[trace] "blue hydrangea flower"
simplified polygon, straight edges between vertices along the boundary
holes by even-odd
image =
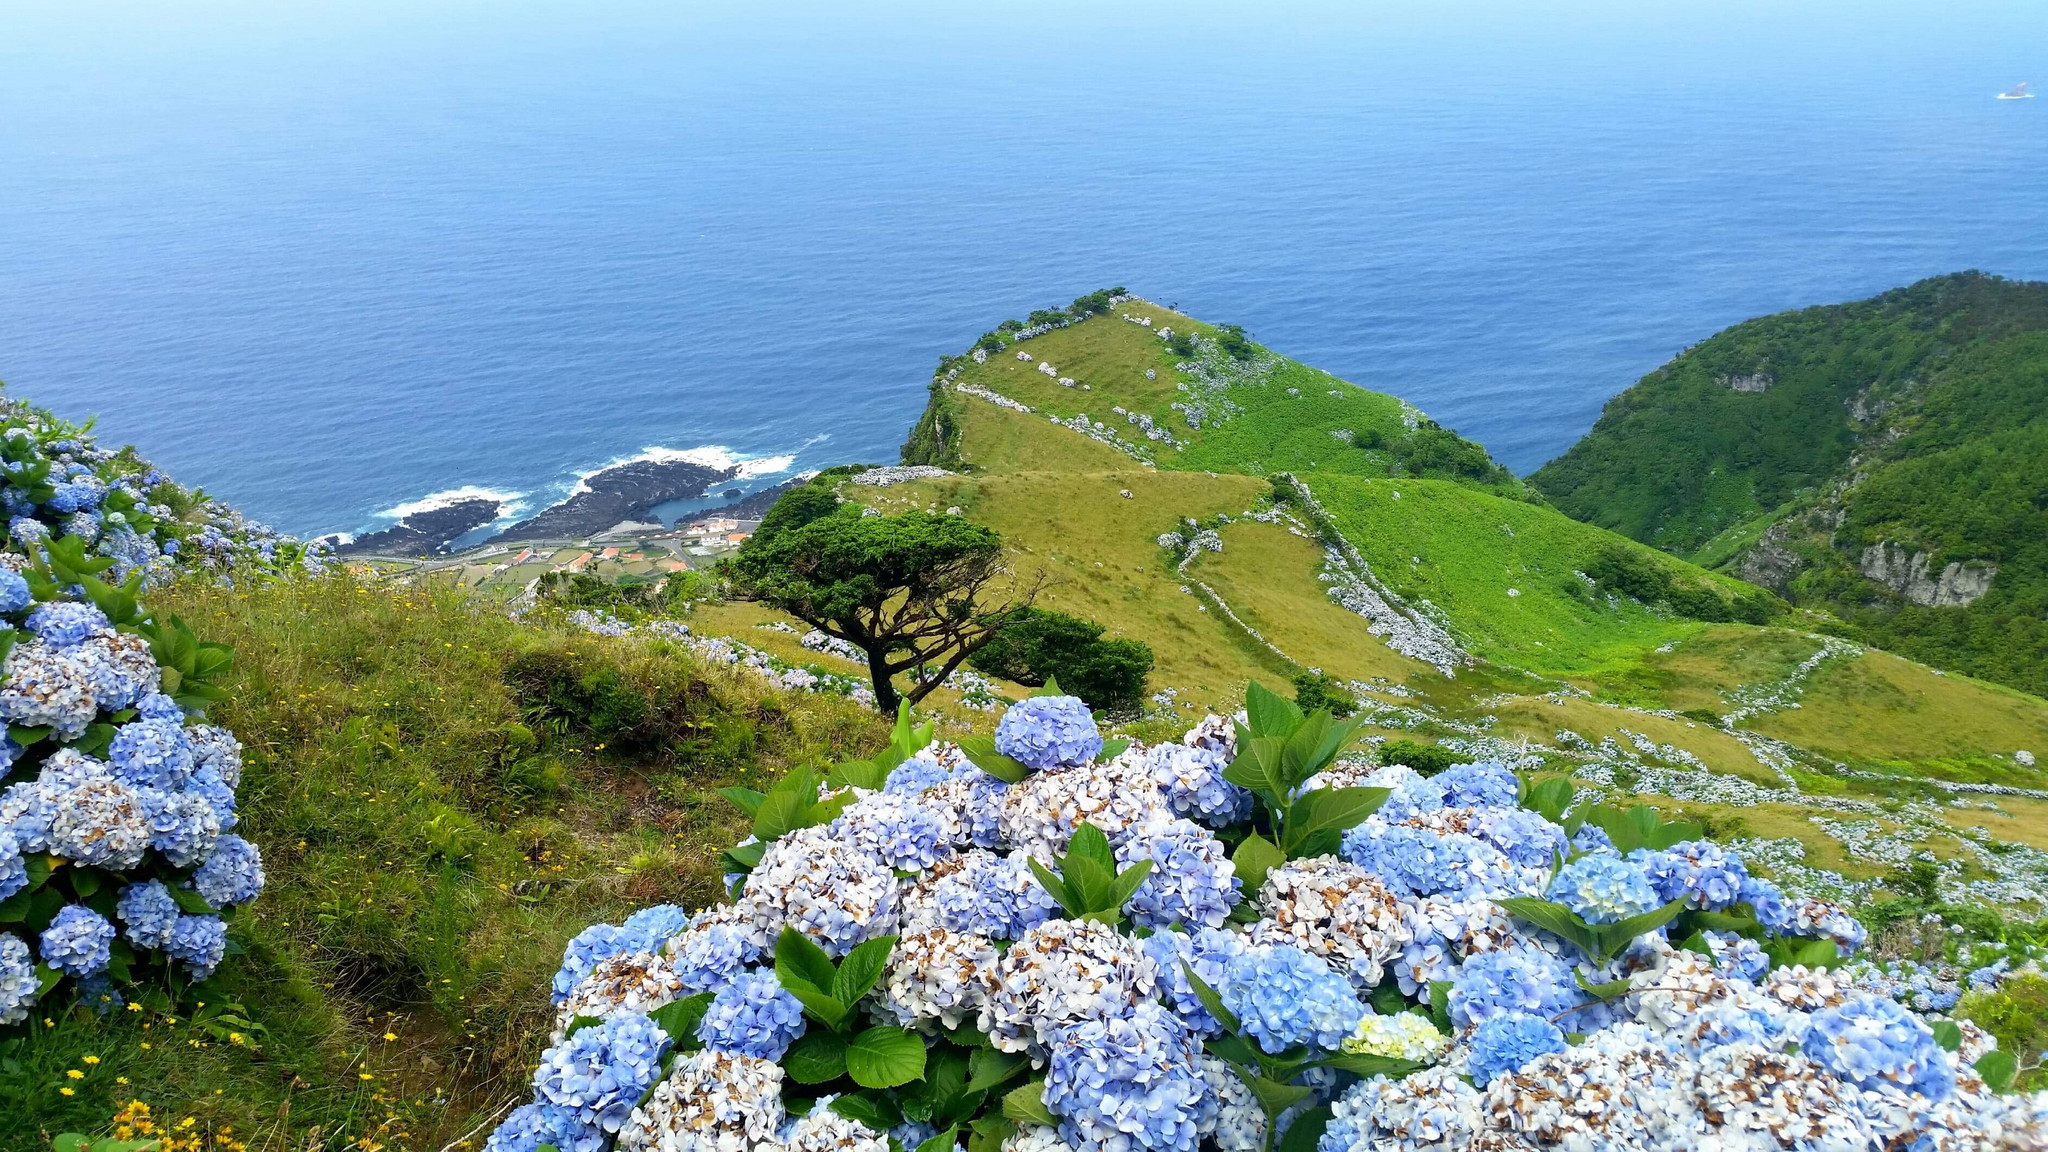
[[[1754,981],[1762,980],[1771,968],[1769,957],[1756,941],[1735,933],[1705,932],[1705,937],[1714,951],[1717,968],[1726,975]]]
[[[126,933],[131,942],[142,948],[161,949],[167,945],[181,912],[180,908],[170,889],[158,879],[145,882],[130,884],[121,892],[116,905],[117,916],[126,927]]]
[[[1221,1024],[1201,1003],[1183,965],[1192,967],[1196,975],[1213,989],[1222,984],[1227,964],[1247,948],[1242,935],[1222,929],[1200,928],[1190,934],[1174,931],[1158,931],[1141,941],[1141,948],[1157,967],[1159,989],[1172,1011],[1192,1030],[1204,1037],[1217,1035],[1222,1029]]]
[[[24,577],[11,569],[0,568],[0,614],[13,614],[29,606],[32,601],[30,590]]]
[[[672,1043],[669,1037],[644,1014],[624,1011],[578,1031],[544,1053],[534,1079],[537,1102],[572,1111],[580,1122],[616,1134],[659,1072],[660,1060]]]
[[[925,750],[905,760],[888,774],[884,786],[884,792],[916,794],[928,788],[953,778],[955,774],[954,768],[940,762]]]
[[[558,1004],[565,1002],[575,987],[599,963],[619,953],[642,950],[643,938],[640,933],[628,931],[617,925],[598,923],[585,928],[569,941],[565,948],[563,962],[551,984],[552,1000]]]
[[[1591,924],[1612,923],[1656,909],[1664,903],[1640,866],[1613,854],[1593,854],[1572,860],[1557,871],[1548,890],[1549,899],[1562,903]]]
[[[27,516],[16,516],[9,521],[9,535],[17,545],[24,545],[49,539],[49,529],[40,521]]]
[[[561,1152],[600,1152],[608,1142],[603,1130],[582,1120],[576,1111],[542,1103],[528,1103],[512,1111],[486,1141],[483,1152],[534,1152],[543,1145],[551,1145]]]
[[[1250,791],[1225,779],[1222,774],[1229,761],[1220,749],[1169,743],[1152,746],[1144,752],[1147,773],[1162,788],[1170,808],[1175,814],[1214,828],[1224,828],[1244,820],[1250,815],[1253,798]]]
[[[26,1019],[29,1009],[39,997],[40,983],[36,973],[34,960],[28,945],[13,934],[0,933],[0,1025],[14,1024]]]
[[[233,788],[218,776],[210,765],[195,772],[185,788],[186,794],[202,798],[214,812],[219,826],[223,831],[231,829],[238,823],[237,801]]]
[[[782,987],[773,971],[758,971],[745,973],[716,994],[697,1030],[697,1037],[710,1049],[779,1062],[789,1045],[804,1032],[801,1002]]]
[[[1573,977],[1571,967],[1551,954],[1525,944],[1467,957],[1460,966],[1448,995],[1448,1010],[1454,1023],[1463,1028],[1509,1012],[1526,1012],[1548,1019],[1588,999]]]
[[[193,764],[193,749],[180,721],[138,719],[118,727],[107,755],[116,777],[133,786],[170,789],[182,787],[189,777]]]
[[[1355,1028],[1365,1013],[1346,978],[1331,971],[1323,961],[1287,944],[1250,948],[1227,963],[1218,991],[1225,1007],[1239,1017],[1243,1030],[1254,1038],[1265,1052],[1278,1053],[1299,1044],[1334,1051]]]
[[[1954,1090],[1955,1072],[1945,1052],[1928,1026],[1896,1002],[1878,997],[1859,996],[1839,1006],[1814,1013],[1808,1021],[1800,1052],[1843,1079],[1868,1088],[1885,1082],[1937,1101],[1944,1099]]]
[[[1679,843],[1661,852],[1643,852],[1639,861],[1652,885],[1656,888],[1660,904],[1684,898],[1690,907],[1716,911],[1729,907],[1739,899],[1748,874],[1743,862],[1710,841],[1696,840]]]
[[[939,814],[918,803],[913,794],[883,792],[870,794],[848,806],[830,826],[831,836],[880,857],[891,869],[917,871],[928,868],[949,850],[945,824]]]
[[[72,648],[95,636],[111,631],[111,623],[102,611],[92,604],[64,601],[39,604],[27,617],[25,627],[54,649]]]
[[[692,928],[675,938],[669,949],[671,966],[680,978],[685,995],[719,991],[736,979],[759,954],[758,944],[750,932],[738,925],[726,923],[705,923]]]
[[[1615,852],[1615,847],[1611,839],[1603,829],[1589,822],[1581,825],[1572,837],[1571,844],[1574,851],[1584,853]]]
[[[1700,1007],[1688,1020],[1685,1031],[1700,1051],[1735,1044],[1750,1044],[1772,1049],[1781,1048],[1787,1032],[1785,1017],[1757,1008],[1747,1008],[1723,1001]]]
[[[171,697],[159,691],[152,690],[141,696],[133,705],[137,711],[139,718],[147,720],[164,720],[182,723],[185,716],[184,709]]]
[[[1058,914],[1058,906],[1031,873],[1021,850],[1003,857],[981,849],[959,854],[958,867],[928,881],[929,899],[938,927],[998,939],[1019,939],[1024,933]]]
[[[164,947],[164,953],[186,965],[195,979],[204,979],[212,974],[225,954],[226,938],[226,924],[216,915],[185,915],[178,918]]]
[[[192,886],[216,909],[249,902],[259,894],[265,881],[259,852],[255,846],[239,836],[223,835],[216,842],[212,852],[192,875]]]
[[[686,930],[695,914],[676,904],[661,904],[644,908],[634,913],[623,922],[622,928],[629,932],[637,933],[645,942],[639,950],[656,952],[670,939]]]
[[[1441,834],[1431,831],[1370,819],[1346,831],[1341,843],[1344,856],[1378,876],[1398,896],[1425,896],[1443,893],[1493,893],[1500,889],[1506,877],[1506,858],[1477,838],[1459,833]]]
[[[1738,899],[1751,905],[1759,922],[1769,931],[1781,934],[1787,931],[1791,924],[1791,913],[1786,900],[1779,888],[1771,881],[1753,876],[1746,876]]]
[[[85,977],[105,970],[111,959],[110,947],[116,935],[113,926],[97,912],[79,905],[69,905],[59,911],[48,928],[40,936],[40,949],[43,961],[59,971],[74,977]]]
[[[1469,1073],[1482,1088],[1500,1074],[1516,1072],[1540,1055],[1562,1051],[1568,1046],[1563,1031],[1545,1018],[1523,1012],[1509,1012],[1490,1017],[1478,1026],[1471,1038]]]
[[[1073,1147],[1119,1152],[1194,1152],[1200,1141],[1199,1128],[1214,1117],[1216,1106],[1200,1070],[1198,1044],[1182,1023],[1153,1002],[1140,1002],[1129,1015],[1087,1019],[1060,1027],[1049,1045],[1043,1103],[1060,1119],[1060,1133]]]
[[[1441,790],[1444,806],[1454,808],[1515,808],[1519,801],[1519,782],[1511,770],[1499,762],[1481,762],[1454,765],[1432,778]]]
[[[1160,928],[1177,923],[1190,927],[1222,927],[1233,907],[1240,901],[1242,884],[1223,844],[1201,826],[1182,818],[1140,828],[1116,847],[1118,869],[1129,868],[1146,859],[1154,865],[1126,906],[1135,924]]]
[[[67,515],[98,507],[106,493],[106,484],[86,473],[76,479],[54,484],[54,493],[47,503],[54,511]]]
[[[213,851],[220,832],[220,823],[217,815],[204,796],[188,792],[168,792],[152,788],[137,789],[149,827],[150,845],[176,867],[188,867],[202,860]]]
[[[1061,696],[1057,697],[1031,697],[1007,709],[999,724],[995,737],[996,750],[1036,771],[1090,761],[1099,754],[1104,743],[1089,709],[1078,697]]]
[[[26,863],[18,842],[9,828],[0,825],[0,900],[6,900],[25,888],[28,883]]]
[[[1470,833],[1496,848],[1517,865],[1527,868],[1554,867],[1557,857],[1566,850],[1568,839],[1563,829],[1534,812],[1516,807],[1494,809],[1483,813],[1471,823]]]
[[[2002,957],[1993,963],[1969,971],[1965,978],[1973,990],[1988,990],[1997,986],[2011,966],[2010,957]],[[4,888],[0,888],[0,895],[4,895]]]
[[[1385,822],[1394,822],[1441,809],[1443,805],[1442,790],[1432,779],[1424,777],[1409,766],[1393,765],[1379,768],[1366,777],[1365,786],[1390,789],[1390,795],[1376,812]]]

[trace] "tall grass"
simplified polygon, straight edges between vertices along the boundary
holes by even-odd
[[[211,713],[245,742],[241,832],[262,848],[269,880],[264,896],[236,921],[223,986],[250,1028],[118,1008],[103,1019],[86,1008],[34,1022],[0,1079],[0,1149],[38,1149],[60,1130],[107,1130],[117,1109],[140,1098],[161,1122],[208,1148],[441,1148],[518,1093],[554,1020],[546,989],[566,939],[585,926],[657,902],[704,903],[718,898],[716,852],[735,838],[733,815],[708,789],[768,777],[790,762],[869,750],[884,739],[879,722],[858,706],[829,697],[786,698],[654,640],[602,638],[542,622],[521,624],[457,590],[369,585],[341,575],[249,589],[181,585],[157,603],[237,652],[231,697]]]

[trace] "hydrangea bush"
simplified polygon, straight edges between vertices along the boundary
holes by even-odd
[[[1692,826],[1593,803],[1564,780],[1524,781],[1500,764],[1472,763],[1435,777],[1338,761],[1357,730],[1253,687],[1239,721],[1207,718],[1177,743],[1153,747],[1104,740],[1078,700],[1044,695],[1010,709],[991,738],[940,744],[901,717],[890,747],[873,760],[792,773],[768,792],[724,791],[754,817],[753,837],[726,854],[731,901],[693,914],[664,906],[578,934],[553,985],[559,1023],[526,1103],[489,1137],[488,1152],[838,1149],[865,1152],[1242,1152],[1413,1149],[2011,1149],[2048,1147],[2048,1095],[2006,1094],[2014,1065],[1982,1030],[1902,1005],[1882,968],[1849,960],[1864,935],[1847,910],[1785,894]]]
[[[0,544],[0,747],[0,1026],[20,1024],[39,1001],[84,991],[104,1005],[119,1001],[128,985],[161,978],[180,986],[209,978],[230,948],[225,922],[263,887],[262,864],[257,848],[234,833],[242,747],[231,733],[203,722],[203,709],[223,694],[214,681],[229,667],[226,648],[202,642],[175,618],[153,618],[138,604],[141,594],[189,569],[222,581],[322,562],[320,552],[263,530],[177,486],[131,453],[98,449],[84,430],[15,401],[0,402],[0,501],[6,517]]]

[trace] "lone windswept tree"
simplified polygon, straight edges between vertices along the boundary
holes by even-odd
[[[909,701],[920,702],[962,662],[1032,604],[1040,584],[1019,585],[1004,563],[1000,535],[961,517],[917,511],[896,515],[865,515],[857,505],[841,504],[826,486],[816,483],[787,492],[765,517],[759,529],[721,569],[734,595],[772,605],[865,652],[878,709],[894,715],[900,698],[895,676],[910,672]]]

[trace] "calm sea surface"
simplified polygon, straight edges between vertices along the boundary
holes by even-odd
[[[380,512],[466,485],[549,503],[586,471],[655,447],[794,457],[794,467],[893,459],[936,360],[1001,319],[1114,283],[1212,320],[1239,322],[1274,349],[1414,402],[1526,472],[1587,430],[1605,399],[1692,341],[1760,312],[1852,298],[1960,267],[2048,278],[2048,102],[1992,99],[2020,79],[2048,88],[2048,4],[1480,4],[828,6],[661,3],[46,4],[0,3],[0,374],[13,392],[82,419],[282,529],[304,532],[375,527]]]

